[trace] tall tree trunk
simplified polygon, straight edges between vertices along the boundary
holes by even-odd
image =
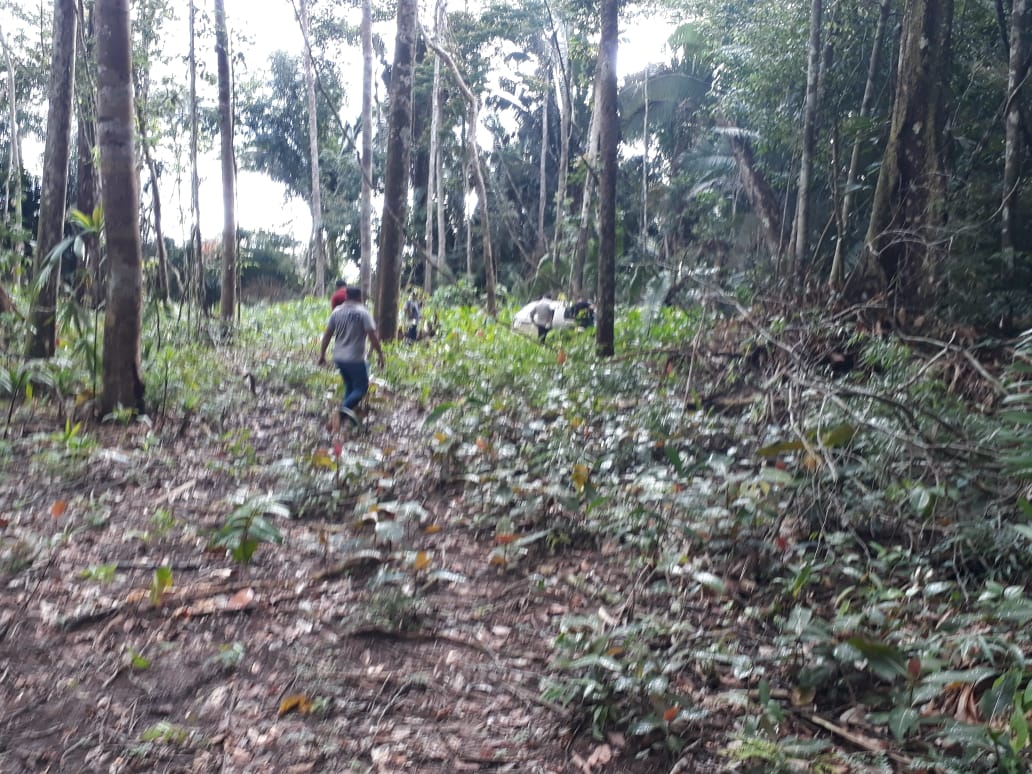
[[[6,39],[0,28],[0,46],[2,50],[7,70],[8,118],[10,135],[7,173],[5,178],[3,223],[5,227],[13,226],[20,230],[22,226],[22,201],[23,197],[21,161],[19,156],[20,142],[14,62]],[[15,238],[9,241],[12,248],[15,244]]]
[[[81,55],[78,59],[80,74],[79,84],[92,84],[84,88],[80,88],[77,95],[76,180],[76,207],[80,212],[92,216],[97,208],[98,194],[97,172],[95,158],[97,105],[95,61],[95,31],[93,19],[94,6],[79,0],[79,16],[81,27],[79,37]],[[106,295],[107,284],[106,280],[107,262],[102,260],[97,233],[82,234],[83,253],[81,257],[82,274],[76,287],[77,298],[82,301],[89,292],[93,308],[100,308]]]
[[[892,292],[898,304],[924,308],[937,293],[938,265],[944,252],[943,231],[946,214],[946,187],[942,142],[945,78],[949,71],[953,0],[907,0],[904,15],[895,97],[889,136],[886,142],[860,267],[847,284],[847,294],[857,297],[864,292]]]
[[[437,246],[437,263],[439,271],[447,271],[447,243],[446,200],[444,188],[442,151],[440,139],[438,136],[435,164],[436,168],[435,175],[437,226],[438,241]],[[437,22],[439,33],[443,36],[447,31],[447,23],[446,0],[438,0],[438,17]],[[437,95],[437,115],[438,133],[440,129],[441,119],[440,83],[439,85],[440,63],[439,58],[435,63],[435,91]]]
[[[131,73],[131,42],[129,22],[129,0],[96,0],[98,79],[98,138],[107,253],[110,265],[102,360],[102,392],[99,403],[100,415],[105,416],[120,407],[144,411],[144,385],[141,372],[140,342],[142,319],[142,262],[139,222],[139,191],[135,166],[133,135],[133,95]]]
[[[809,261],[809,205],[815,141],[815,130],[818,106],[818,86],[821,50],[821,34],[823,7],[823,0],[811,0],[810,30],[808,48],[807,82],[803,118],[803,129],[800,171],[798,183],[796,214],[794,231],[795,237],[792,254],[794,266],[799,273],[804,272]]]
[[[583,185],[579,228],[571,268],[571,291],[575,299],[584,295],[584,275],[588,245],[592,234],[591,223],[591,205],[594,198],[594,187],[597,174],[597,163],[599,148],[599,110],[600,104],[599,99],[598,84],[596,79],[596,92],[589,127],[588,145],[584,157],[586,169]]]
[[[311,167],[311,194],[310,207],[312,215],[312,231],[311,248],[314,257],[315,277],[315,294],[321,298],[325,293],[325,278],[326,260],[323,237],[320,170],[316,92],[314,73],[314,63],[311,48],[308,0],[299,0],[302,32],[304,40],[304,71],[306,90],[309,138],[309,151]]]
[[[427,44],[441,57],[449,68],[467,106],[466,129],[465,136],[468,156],[473,173],[473,178],[480,210],[485,276],[487,311],[493,318],[497,313],[496,283],[491,236],[490,220],[485,178],[478,145],[476,139],[476,126],[478,125],[479,101],[463,78],[454,58],[434,41]]]
[[[221,143],[221,166],[222,174],[224,218],[222,244],[223,259],[221,293],[221,318],[227,322],[232,320],[235,312],[236,274],[236,192],[235,166],[228,35],[224,5],[224,0],[215,0],[216,53],[217,61],[219,116]]]
[[[572,128],[572,100],[570,78],[567,58],[560,43],[557,30],[553,19],[552,38],[557,65],[556,79],[557,102],[560,113],[560,152],[555,203],[555,225],[553,241],[553,263],[557,265],[562,244],[567,204],[566,204],[570,147]]]
[[[363,297],[369,297],[371,289],[372,237],[372,141],[373,130],[372,109],[372,73],[373,55],[371,25],[371,0],[362,0],[361,35],[363,60],[362,75],[362,107],[361,160],[362,176],[360,200],[360,286],[363,292]]]
[[[425,249],[423,289],[428,298],[433,288],[432,276],[434,241],[434,219],[435,209],[433,205],[436,199],[440,212],[440,202],[437,198],[437,176],[441,168],[439,157],[440,153],[439,137],[441,112],[440,99],[441,63],[439,55],[434,52],[433,76],[431,96],[431,120],[429,144],[429,158],[424,236]],[[442,24],[441,20],[444,10],[443,0],[438,0],[435,6],[434,27],[434,37],[439,39],[442,32]],[[443,233],[439,232],[438,245],[443,241]]]
[[[1027,73],[1027,64],[1025,54],[1025,29],[1027,21],[1027,0],[1013,0],[1010,29],[1007,98],[1005,113],[1005,145],[1001,234],[1001,246],[1012,269],[1013,265],[1014,232],[1017,220],[1016,208],[1022,151],[1020,92]]]
[[[643,93],[643,144],[642,163],[640,240],[643,250],[648,247],[648,184],[649,162],[649,94],[648,90],[649,84],[649,66],[647,65],[644,72]]]
[[[384,185],[384,200],[378,259],[378,297],[375,311],[379,333],[382,339],[390,340],[396,337],[400,286],[400,269],[407,214],[407,187],[412,141],[412,96],[417,17],[417,0],[398,0],[395,52],[391,76],[386,167]]]
[[[598,93],[600,174],[599,179],[600,214],[599,219],[600,241],[599,247],[596,345],[599,355],[606,357],[613,355],[615,350],[615,282],[617,149],[619,138],[616,67],[618,46],[618,16],[619,0],[603,0],[601,11],[601,33],[598,66]]]
[[[35,263],[37,280],[48,274],[30,308],[31,328],[26,353],[28,357],[52,357],[56,345],[56,304],[61,271],[60,256],[51,262],[51,252],[62,241],[65,218],[66,198],[70,152],[77,17],[73,0],[54,0],[53,43],[49,89],[49,103]]]
[[[151,151],[145,107],[147,97],[146,90],[142,88],[139,73],[134,70],[134,81],[136,92],[136,113],[139,143],[150,178],[153,219],[157,258],[157,273],[155,287],[155,298],[164,303],[169,299],[168,261],[162,226],[162,212],[158,168]]]
[[[195,0],[190,0],[189,11],[189,93],[190,137],[191,217],[191,253],[190,278],[187,284],[191,287],[197,307],[203,306],[205,285],[200,221],[198,148],[199,140],[198,101],[196,82],[197,69],[196,56],[196,9]]]
[[[859,170],[860,157],[862,142],[859,132],[854,139],[839,216],[839,232],[828,283],[834,290],[841,290],[844,280],[844,257],[845,239],[849,229],[855,185]],[[881,0],[878,19],[872,46],[864,92],[859,111],[861,121],[870,114],[872,105],[878,68],[890,7],[890,0]]]
[[[539,161],[538,209],[537,218],[537,241],[536,248],[537,258],[539,259],[547,252],[547,241],[545,231],[545,220],[547,201],[547,176],[549,152],[549,109],[550,97],[547,92],[542,95],[541,120],[541,141]]]

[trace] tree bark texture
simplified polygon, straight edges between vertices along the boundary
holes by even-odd
[[[545,220],[547,204],[547,178],[549,151],[549,107],[550,97],[546,91],[542,96],[541,117],[541,142],[539,160],[538,201],[537,224],[537,238],[536,251],[538,260],[544,255],[547,249],[547,241],[545,231]]]
[[[1001,216],[1001,247],[1008,255],[1013,267],[1014,232],[1017,220],[1016,206],[1023,145],[1021,130],[1021,112],[1020,93],[1027,71],[1025,52],[1025,29],[1027,21],[1027,0],[1013,0],[1010,28],[1007,97],[1005,113],[1005,149],[1003,183],[1003,196]]]
[[[50,100],[47,112],[47,139],[43,151],[43,176],[39,207],[39,226],[36,236],[35,265],[37,278],[44,270],[52,252],[64,235],[66,192],[68,185],[68,163],[72,140],[72,100],[75,76],[75,33],[77,20],[74,0],[54,0],[54,44],[51,60],[49,96]],[[32,323],[26,355],[30,357],[52,357],[57,341],[57,290],[61,277],[61,261],[59,257],[34,300],[29,314]]]
[[[431,92],[431,116],[429,146],[429,157],[424,234],[425,253],[424,264],[423,291],[429,299],[433,287],[434,243],[434,223],[435,211],[440,212],[441,202],[438,196],[439,185],[437,179],[441,169],[439,136],[441,120],[441,106],[440,102],[441,64],[440,56],[435,51]],[[442,33],[442,18],[444,11],[444,4],[442,0],[438,0],[435,5],[434,26],[434,38],[439,38]],[[442,254],[443,231],[438,231],[438,255]]]
[[[803,271],[809,258],[809,206],[815,139],[815,131],[818,106],[818,87],[821,47],[821,33],[823,6],[822,0],[811,0],[811,8],[806,91],[803,115],[803,126],[800,171],[798,183],[795,228],[795,242],[793,246],[793,261],[798,272]]]
[[[907,0],[903,21],[895,96],[890,128],[875,192],[861,266],[846,286],[849,296],[888,291],[900,305],[924,308],[937,292],[938,264],[945,251],[943,239],[946,214],[946,184],[943,158],[944,80],[949,69],[953,0]]]
[[[598,265],[598,288],[596,330],[596,347],[599,355],[606,357],[613,355],[615,350],[615,290],[617,150],[619,137],[616,64],[618,47],[618,16],[619,0],[603,0],[601,12],[601,33],[598,69],[599,154],[600,158],[599,193],[600,210],[599,221],[600,239]]]
[[[379,335],[384,341],[396,338],[400,284],[401,252],[403,248],[407,215],[407,187],[412,141],[412,96],[417,14],[417,0],[398,0],[395,52],[391,78],[386,164],[384,186],[384,200],[377,269],[378,277],[378,295],[375,311]]]
[[[140,343],[142,320],[142,260],[139,223],[139,192],[135,165],[129,0],[96,0],[96,16],[98,79],[98,136],[102,197],[105,214],[105,229],[109,274],[102,360],[102,392],[99,403],[101,417],[122,406],[140,412],[144,411],[144,385],[141,372]]]
[[[190,0],[189,13],[189,92],[190,138],[191,232],[191,250],[190,278],[187,284],[191,289],[198,307],[203,306],[204,292],[204,274],[199,205],[199,180],[198,149],[199,139],[198,102],[196,82],[197,71],[196,54],[196,6],[194,0]]]
[[[220,313],[224,321],[232,320],[235,312],[236,274],[236,189],[232,107],[228,33],[223,0],[215,0],[216,51],[218,84],[218,102],[221,148],[221,162],[224,216],[222,243],[223,256]]]
[[[447,263],[447,246],[446,199],[444,187],[442,144],[437,136],[437,150],[435,156],[435,190],[437,225],[437,264],[439,271],[445,272],[449,271]],[[439,77],[440,73],[440,63],[439,58],[435,64],[435,91],[437,95],[436,109],[437,113],[438,135],[440,131],[442,109]],[[447,32],[447,17],[446,0],[438,0],[437,14],[438,18],[437,24],[439,32],[443,35]]]
[[[588,145],[584,157],[584,162],[587,167],[583,182],[579,229],[571,266],[571,293],[576,300],[584,294],[584,276],[588,247],[592,234],[591,222],[592,206],[594,199],[594,186],[597,173],[596,169],[599,150],[599,101],[596,95],[589,125]]]

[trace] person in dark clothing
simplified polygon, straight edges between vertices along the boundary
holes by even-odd
[[[403,311],[406,325],[405,336],[407,340],[412,342],[417,341],[420,316],[420,309],[416,292],[413,290],[410,294],[404,306]]]

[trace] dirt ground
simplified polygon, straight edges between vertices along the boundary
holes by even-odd
[[[612,551],[573,549],[503,569],[488,562],[495,535],[475,529],[459,490],[437,487],[416,411],[406,406],[379,407],[361,433],[333,438],[312,411],[283,416],[281,397],[259,393],[233,419],[218,429],[197,418],[176,423],[90,426],[87,432],[101,443],[89,450],[54,417],[33,417],[12,425],[0,492],[0,767],[2,772],[535,772],[667,772],[675,761],[636,754],[621,734],[595,741],[571,711],[541,698],[559,618],[598,605],[563,579],[575,575],[590,586],[621,587],[625,568]],[[341,461],[358,454],[378,459],[381,501],[418,502],[424,514],[406,525],[399,546],[377,546],[354,519],[360,492],[305,509],[301,518],[273,519],[283,536],[282,544],[261,543],[247,566],[208,548],[212,531],[223,525],[237,491],[262,492],[281,471],[312,455],[333,460],[338,442]],[[678,771],[714,770],[701,738],[691,766]],[[158,568],[171,568],[171,586],[152,592]],[[370,583],[385,572],[392,583]]]

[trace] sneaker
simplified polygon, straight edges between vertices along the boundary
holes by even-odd
[[[354,428],[361,428],[361,423],[356,413],[352,410],[348,408],[341,408],[339,412],[339,419],[342,424],[346,418]]]

